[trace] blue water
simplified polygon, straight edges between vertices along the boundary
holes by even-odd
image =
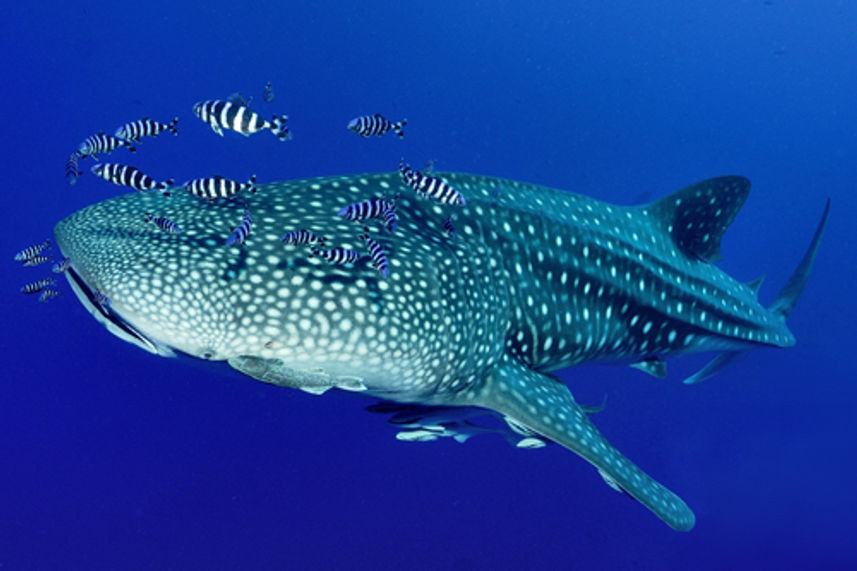
[[[17,2],[6,6],[0,25],[3,78],[2,243],[0,429],[0,569],[844,569],[856,566],[857,495],[854,491],[857,392],[854,342],[857,181],[857,5],[852,2],[764,0],[725,2],[569,2],[372,2],[212,2],[205,3]],[[502,176],[563,188],[612,202],[642,203],[709,176],[742,173],[754,182],[752,194],[724,240],[722,267],[741,280],[767,275],[761,299],[770,300],[803,253],[828,195],[834,201],[831,220],[813,276],[789,322],[799,342],[790,350],[763,350],[699,387],[679,383],[706,360],[700,356],[671,362],[669,379],[659,381],[627,368],[583,367],[561,374],[580,402],[608,402],[593,421],[618,448],[685,499],[697,515],[697,528],[685,534],[672,531],[645,508],[609,489],[590,466],[565,449],[515,450],[497,437],[419,444],[399,443],[381,417],[362,411],[368,401],[342,393],[316,397],[150,355],[109,335],[70,294],[42,305],[17,290],[45,272],[11,263],[13,252],[49,236],[56,220],[123,191],[86,173],[74,187],[63,180],[63,161],[84,137],[145,115],[166,121],[178,114],[180,135],[144,141],[132,162],[154,176],[179,180],[218,173],[242,180],[255,172],[261,181],[394,169],[401,155],[416,166],[436,158],[436,168]],[[217,137],[190,113],[193,102],[241,91],[268,114],[289,113],[295,140],[283,144],[267,134]],[[362,139],[344,129],[352,116],[377,112],[409,120],[405,138]],[[267,80],[277,91],[272,104],[260,101]]]

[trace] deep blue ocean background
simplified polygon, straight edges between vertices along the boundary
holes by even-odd
[[[0,569],[857,569],[857,493],[854,489],[857,397],[854,338],[857,247],[857,3],[819,0],[536,2],[163,2],[83,2],[10,2],[0,20],[3,87],[2,243],[0,429]],[[707,359],[702,355],[673,361],[665,381],[622,367],[582,367],[561,373],[579,402],[608,404],[593,421],[614,445],[688,502],[698,517],[692,533],[673,532],[644,507],[608,488],[592,467],[565,449],[517,450],[491,435],[466,442],[402,443],[382,417],[362,411],[371,401],[336,391],[317,397],[154,356],[113,337],[87,313],[63,282],[64,296],[43,305],[17,290],[50,270],[19,267],[11,258],[17,250],[51,235],[54,223],[76,210],[124,191],[86,173],[73,187],[63,177],[64,160],[86,136],[146,115],[166,121],[178,114],[180,135],[144,140],[135,156],[120,150],[109,158],[176,181],[218,173],[242,180],[257,172],[260,182],[394,169],[401,155],[417,167],[434,158],[438,169],[495,175],[557,187],[618,203],[644,203],[705,177],[739,173],[753,180],[752,194],[723,241],[723,268],[741,281],[767,275],[760,297],[769,302],[797,263],[830,196],[832,217],[810,282],[788,323],[799,341],[791,350],[762,350],[698,387],[679,383]],[[191,113],[193,102],[243,91],[264,114],[288,113],[295,140],[282,144],[269,134],[217,136]],[[344,129],[349,118],[375,112],[409,120],[402,142],[391,135],[366,141]],[[277,91],[272,104],[260,99],[267,80]]]

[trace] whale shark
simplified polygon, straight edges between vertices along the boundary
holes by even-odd
[[[209,202],[187,194],[134,193],[92,204],[57,223],[55,241],[71,263],[65,275],[82,304],[116,336],[159,356],[218,362],[253,379],[318,394],[334,389],[360,392],[380,402],[369,410],[393,415],[403,441],[452,436],[461,442],[476,433],[499,433],[523,448],[553,443],[568,448],[593,465],[607,484],[639,501],[673,529],[687,531],[695,525],[695,515],[685,502],[613,447],[589,419],[597,409],[580,404],[553,372],[587,363],[624,364],[663,378],[668,357],[701,352],[717,353],[711,362],[686,382],[699,383],[758,347],[790,347],[796,340],[785,323],[808,279],[830,211],[829,199],[804,256],[773,303],[765,308],[756,298],[761,280],[743,284],[717,267],[722,236],[749,195],[750,182],[742,176],[725,176],[701,181],[645,205],[619,206],[565,191],[498,178],[456,173],[432,173],[462,194],[462,204],[444,204],[416,195],[394,172],[306,179],[258,185],[257,192]],[[397,223],[394,231],[375,220],[348,220],[336,215],[351,203],[370,199],[395,199]],[[301,229],[323,238],[325,247],[365,253],[358,258],[315,255],[320,249],[281,242],[281,234]],[[226,247],[225,240],[246,208],[254,223],[242,247]],[[388,273],[379,273],[362,242],[369,233],[386,258]],[[167,233],[146,221],[145,212],[177,222],[181,233]],[[490,416],[503,427],[482,428],[470,419],[481,414]]]

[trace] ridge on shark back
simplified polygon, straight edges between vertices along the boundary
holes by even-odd
[[[806,254],[773,304],[765,309],[755,297],[759,283],[743,284],[716,268],[722,236],[750,192],[747,178],[728,176],[703,181],[643,206],[615,206],[568,192],[489,177],[444,172],[441,176],[467,199],[464,206],[440,205],[405,191],[396,173],[317,178],[264,185],[240,202],[208,203],[178,192],[168,199],[150,192],[126,195],[88,206],[56,224],[56,242],[72,264],[66,275],[82,303],[114,334],[153,353],[227,362],[232,368],[261,381],[318,393],[331,388],[360,391],[388,402],[370,409],[390,413],[414,440],[455,435],[460,442],[480,430],[468,417],[489,412],[507,421],[508,429],[481,430],[502,433],[519,446],[539,446],[551,440],[573,451],[594,465],[609,485],[632,496],[676,530],[691,530],[696,517],[684,502],[612,447],[587,418],[592,409],[580,405],[550,372],[586,362],[625,363],[661,377],[665,374],[664,357],[716,350],[722,353],[688,381],[699,382],[757,346],[788,347],[795,342],[785,323],[808,278],[829,213],[829,201]],[[361,251],[365,225],[336,216],[349,203],[399,194],[396,204],[398,227],[394,233],[371,221],[373,237],[389,258],[389,277],[383,277],[366,259],[340,266],[311,253],[306,246],[285,245],[277,239],[284,232],[305,229],[335,246]],[[252,213],[255,226],[241,249],[222,245],[242,208]],[[176,221],[184,231],[171,235],[144,221],[144,211]],[[455,232],[443,231],[453,219]]]

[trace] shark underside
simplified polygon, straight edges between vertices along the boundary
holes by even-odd
[[[153,353],[227,362],[235,370],[268,383],[319,393],[331,388],[364,392],[385,402],[372,410],[392,415],[407,440],[498,432],[520,447],[537,447],[551,441],[567,447],[594,465],[610,485],[633,496],[676,530],[691,530],[696,518],[684,502],[613,448],[588,419],[593,409],[581,406],[550,372],[588,362],[626,364],[663,377],[666,357],[695,352],[721,352],[708,366],[688,381],[699,382],[758,346],[788,347],[795,342],[785,323],[809,275],[829,211],[829,203],[805,256],[774,303],[766,309],[757,300],[758,283],[742,284],[718,269],[720,239],[749,194],[749,181],[734,175],[700,182],[649,204],[626,208],[567,192],[489,177],[444,172],[441,176],[465,197],[466,205],[443,205],[409,193],[396,173],[339,176],[260,185],[257,193],[212,203],[182,194],[137,193],[94,204],[61,221],[55,229],[56,242],[72,264],[66,276],[83,304],[113,333]],[[350,264],[334,264],[307,246],[285,245],[278,237],[299,228],[325,238],[325,247],[367,252],[361,235],[371,235],[387,257],[390,275],[383,277],[367,254]],[[374,198],[396,200],[397,227],[392,232],[379,220],[350,221],[336,215],[348,204]],[[245,209],[252,213],[254,227],[243,247],[225,247],[225,240]],[[172,235],[145,221],[144,212],[174,220],[183,231]],[[505,427],[484,428],[470,420],[475,411],[492,413],[506,422]]]

